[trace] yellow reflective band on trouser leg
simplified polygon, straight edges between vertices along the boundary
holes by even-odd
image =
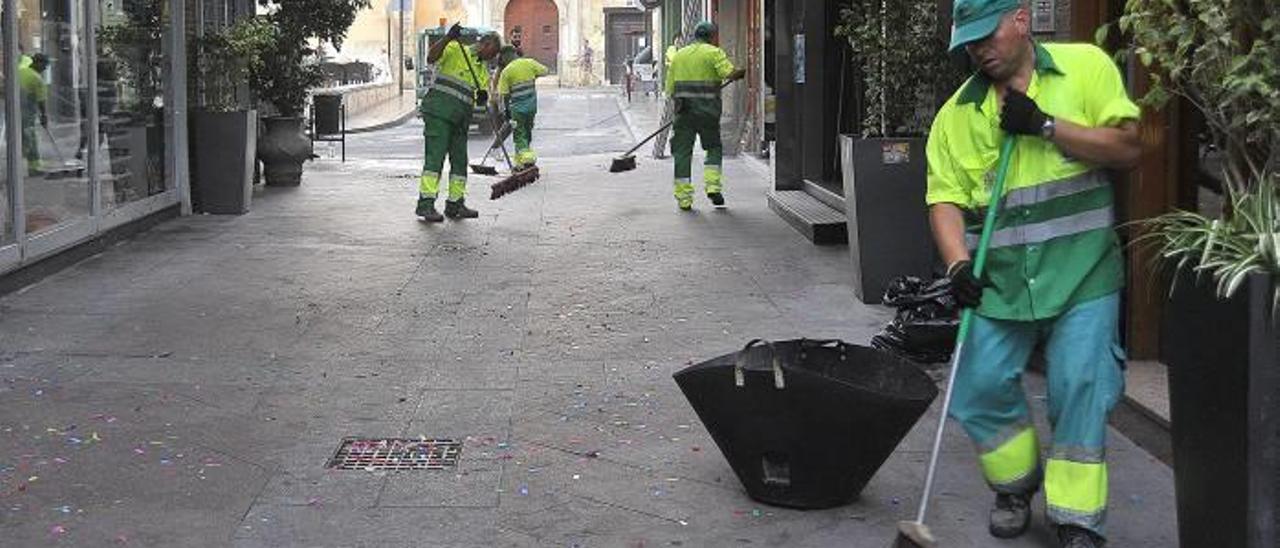
[[[674,185],[674,195],[679,206],[683,208],[687,208],[692,206],[694,189],[690,179],[686,178],[680,178],[675,180]]]
[[[1105,518],[1105,513],[1108,496],[1108,471],[1105,462],[1077,462],[1052,458],[1047,460],[1045,474],[1045,492],[1049,518],[1053,523],[1077,525],[1098,532]]]
[[[1021,494],[1035,492],[1039,480],[1038,473],[1038,450],[1037,439],[1033,428],[1025,428],[994,449],[981,455],[980,461],[986,481],[999,493]]]
[[[439,187],[439,173],[434,172],[424,171],[420,178],[420,198],[436,199]]]
[[[448,200],[455,202],[461,200],[465,197],[467,179],[464,177],[450,176],[449,187]]]
[[[525,149],[525,150],[518,152],[516,158],[516,162],[522,166],[527,166],[536,164],[537,156],[532,149]]]
[[[704,183],[707,194],[716,193],[721,193],[723,187],[721,166],[708,165],[704,167]]]

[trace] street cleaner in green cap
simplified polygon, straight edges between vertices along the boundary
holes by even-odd
[[[495,32],[482,35],[474,46],[467,47],[458,42],[462,32],[461,24],[454,24],[444,38],[433,43],[428,51],[427,62],[437,66],[434,83],[421,101],[420,110],[424,124],[424,165],[420,179],[419,196],[415,212],[425,222],[442,222],[445,216],[456,219],[477,218],[479,213],[466,207],[465,200],[468,164],[467,136],[474,105],[488,103],[487,91],[489,78],[484,62],[493,59],[499,52],[502,40]],[[450,173],[446,206],[443,217],[435,207],[444,160],[447,154],[450,162]]]
[[[928,203],[935,242],[947,266],[955,300],[976,312],[956,377],[950,416],[961,423],[978,448],[981,471],[996,495],[988,529],[993,536],[1010,539],[1028,530],[1032,498],[1043,486],[1048,516],[1063,547],[1080,548],[1103,546],[1109,472],[1104,456],[1108,415],[1123,392],[1123,351],[1118,343],[1118,319],[1124,268],[1116,234],[1113,185],[1105,170],[1133,167],[1141,154],[1138,107],[1130,100],[1118,69],[1106,53],[1093,45],[1038,43],[1031,38],[1029,8],[1018,0],[955,0],[951,53],[965,51],[978,71],[939,110],[928,138]],[[1050,450],[1042,456],[1022,385],[1023,372],[1035,347],[1042,345],[1047,365]],[[981,229],[982,211],[1000,202],[983,280],[974,277],[970,259]],[[1004,135],[1017,135],[1003,198],[988,196]]]
[[[536,164],[537,156],[531,147],[532,133],[537,112],[537,98],[536,79],[547,74],[549,69],[534,59],[520,56],[513,46],[503,46],[499,59],[502,66],[498,81],[498,92],[504,102],[508,117],[513,123],[513,137],[516,153],[517,170],[531,167]]]
[[[720,133],[720,121],[722,102],[720,89],[722,82],[741,79],[746,73],[744,69],[736,69],[719,46],[718,27],[713,23],[705,21],[695,26],[693,43],[680,49],[670,57],[670,66],[666,78],[666,94],[675,100],[675,119],[671,145],[674,158],[674,192],[678,207],[685,212],[692,209],[694,188],[691,181],[691,169],[694,139],[700,139],[706,155],[703,176],[707,198],[717,207],[724,205],[722,173],[722,157],[723,149]]]

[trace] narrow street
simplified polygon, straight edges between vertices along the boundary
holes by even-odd
[[[412,216],[421,158],[421,121],[350,137],[344,164],[321,143],[298,189],[258,188],[249,215],[179,217],[0,301],[0,545],[22,546],[786,546],[886,548],[899,520],[913,518],[941,397],[852,505],[821,511],[790,511],[751,501],[670,376],[687,365],[736,351],[752,338],[837,338],[864,345],[893,315],[888,309],[860,304],[852,295],[847,247],[815,247],[767,208],[764,169],[745,158],[725,160],[727,210],[713,210],[699,189],[693,213],[678,212],[671,194],[671,163],[640,151],[635,172],[608,174],[609,161],[653,129],[651,112],[624,116],[615,90],[542,89],[536,138],[543,179],[498,201],[488,201],[489,178],[471,175],[468,204],[481,212],[478,220],[425,225]],[[1176,547],[1172,472],[1113,429],[1109,438],[1111,546]],[[1019,540],[995,542],[987,533],[988,494],[968,440],[951,425],[930,524],[948,547],[1055,547],[1037,496],[1032,532]],[[330,469],[325,466],[345,437],[449,438],[464,441],[456,469],[392,472]],[[1031,377],[1032,404],[1043,421],[1043,385]],[[478,161],[489,141],[473,133],[469,154]]]

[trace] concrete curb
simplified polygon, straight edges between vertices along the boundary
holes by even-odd
[[[347,129],[347,134],[354,134],[371,132],[394,127],[401,125],[413,118],[417,113],[417,108],[412,108],[391,120],[368,126]]]

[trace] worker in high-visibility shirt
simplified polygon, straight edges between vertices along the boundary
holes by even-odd
[[[487,104],[488,73],[484,62],[494,58],[500,51],[502,39],[495,33],[483,34],[473,47],[465,47],[459,41],[462,29],[461,24],[454,24],[443,39],[437,40],[429,49],[427,62],[437,66],[434,84],[421,101],[420,110],[424,124],[424,164],[421,176],[416,213],[424,222],[441,222],[445,216],[456,219],[477,218],[479,213],[466,207],[465,202],[468,163],[467,152],[467,134],[475,104]],[[443,217],[435,207],[444,160],[447,154],[450,164],[448,197]]]
[[[674,160],[674,193],[679,209],[687,211],[692,209],[694,188],[691,181],[691,167],[694,138],[700,139],[706,155],[704,170],[704,184],[708,199],[717,207],[724,205],[722,173],[722,144],[720,134],[720,119],[722,107],[720,88],[723,81],[742,79],[746,70],[735,68],[719,45],[718,27],[714,23],[703,21],[695,27],[693,43],[678,50],[671,58],[671,64],[666,77],[666,93],[675,100],[675,113],[674,132],[671,143]]]
[[[963,426],[977,447],[979,468],[996,498],[989,516],[989,532],[1000,539],[1023,535],[1031,524],[1033,495],[1043,488],[1047,522],[1055,527],[1061,548],[1096,548],[1104,545],[1110,479],[1105,457],[1108,416],[1124,392],[1124,353],[1118,335],[1125,262],[1115,229],[1115,185],[1108,170],[1133,168],[1142,154],[1138,106],[1130,100],[1120,71],[1106,52],[1090,44],[1039,43],[1031,34],[1031,11],[1021,0],[955,0],[951,52],[966,52],[978,71],[938,110],[926,146],[928,169],[926,197],[934,239],[947,267],[955,300],[975,313],[956,371],[949,414]],[[1046,360],[1049,447],[1045,455],[1022,387],[1023,372],[1038,347]],[[978,244],[983,210],[999,206],[982,277],[976,276],[970,255]],[[989,196],[1002,140],[1016,135],[1003,196]]]
[[[516,153],[517,169],[530,167],[536,164],[537,156],[531,147],[532,135],[537,109],[536,78],[548,74],[548,68],[532,58],[520,57],[515,47],[507,46],[502,49],[500,60],[502,67],[498,83],[498,92],[505,105],[508,116],[513,124],[513,137]]]

